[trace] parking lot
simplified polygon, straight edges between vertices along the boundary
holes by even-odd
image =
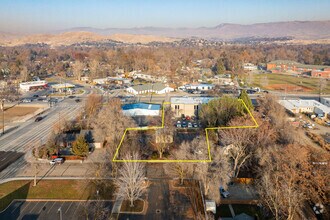
[[[108,219],[111,213],[113,202],[111,201],[50,201],[30,201],[16,200],[4,211],[0,215],[0,219],[12,220],[21,219],[27,220],[38,219],[45,219],[49,220],[68,219],[72,220],[77,219],[87,219],[87,213],[89,218],[94,219]]]

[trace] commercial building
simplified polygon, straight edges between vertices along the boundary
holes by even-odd
[[[133,78],[136,79],[142,79],[147,81],[156,82],[164,82],[164,84],[167,80],[166,76],[158,76],[147,74],[146,74],[139,72],[133,72],[132,75]]]
[[[243,69],[247,71],[253,71],[258,69],[259,68],[255,65],[251,63],[244,63],[243,65]]]
[[[122,106],[122,108],[124,115],[131,116],[159,116],[160,114],[161,105],[159,104],[140,103],[134,103],[132,104],[126,104]]]
[[[21,91],[25,92],[29,91],[33,89],[45,88],[49,85],[48,84],[45,80],[38,80],[40,81],[36,81],[24,82],[20,83],[19,86]]]
[[[180,117],[181,115],[190,116],[198,116],[198,113],[201,108],[202,104],[206,104],[211,100],[215,98],[213,97],[171,97],[171,101],[170,99],[171,104],[171,108],[174,113],[174,114],[176,117]]]
[[[315,70],[311,71],[311,76],[314,77],[322,78],[326,78],[330,79],[330,68],[325,68],[322,70]]]
[[[58,91],[61,92],[66,91],[64,90],[71,91],[74,87],[75,89],[75,85],[68,83],[60,83],[62,84],[57,84],[51,85],[51,87],[54,91]]]
[[[321,99],[321,103],[326,106],[329,107],[330,107],[330,98],[328,98],[322,97]]]
[[[153,84],[147,84],[139,85],[127,88],[126,91],[133,94],[141,94],[150,93],[163,94],[168,93],[174,91],[174,89],[164,84],[160,83],[157,83]]]
[[[179,87],[179,89],[188,90],[204,91],[210,90],[214,89],[214,85],[213,84],[209,84],[204,83],[200,84],[187,84],[183,86]]]
[[[308,100],[296,99],[292,99],[290,100],[279,100],[279,103],[289,111],[296,114],[297,113],[313,113],[321,117],[327,117],[330,113],[330,107],[326,106],[315,100]]]

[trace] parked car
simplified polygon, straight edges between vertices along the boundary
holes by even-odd
[[[82,100],[79,99],[75,99],[75,102],[78,103]]]
[[[186,116],[186,120],[190,120],[191,119],[190,116]]]
[[[198,124],[195,122],[194,121],[193,126],[194,128],[198,128]]]
[[[40,96],[36,94],[32,96],[35,98],[38,98]]]
[[[188,122],[188,128],[192,128],[193,126],[191,122]]]
[[[55,158],[54,160],[50,161],[50,164],[53,165],[57,164],[61,164],[65,161],[64,160],[63,158]]]
[[[187,126],[187,122],[185,121],[183,121],[181,126],[183,127],[181,128],[186,128]]]
[[[72,99],[76,97],[77,96],[68,96],[68,98]]]
[[[35,121],[36,122],[38,122],[42,120],[44,118],[40,116],[36,118]]]
[[[176,126],[177,128],[181,128],[182,126],[181,125],[181,121],[177,121]]]
[[[220,189],[220,193],[223,198],[225,198],[229,197],[230,193],[227,191],[221,186],[220,185],[219,191]]]
[[[30,99],[23,99],[22,102],[25,103],[29,103],[33,101]]]

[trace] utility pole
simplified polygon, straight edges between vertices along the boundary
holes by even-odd
[[[3,126],[2,129],[2,136],[5,132],[5,127],[4,129],[5,126],[4,121],[5,123],[4,111],[5,111],[4,107],[4,103],[5,99],[2,99],[1,102],[1,107],[0,105],[2,112],[2,123],[3,121],[2,126]]]

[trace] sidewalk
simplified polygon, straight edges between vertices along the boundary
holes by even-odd
[[[116,199],[115,203],[114,203],[110,217],[110,220],[116,220],[118,219],[121,208],[121,207],[123,200],[121,199]]]

